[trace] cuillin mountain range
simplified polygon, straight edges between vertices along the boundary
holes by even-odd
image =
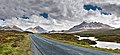
[[[109,26],[109,25],[98,22],[87,22],[83,21],[82,23],[73,27],[68,30],[71,31],[78,31],[83,30],[96,29],[114,29],[114,27]],[[32,32],[35,33],[43,33],[48,31],[43,28],[39,26],[37,26],[33,28],[31,27],[25,30],[26,31]],[[11,30],[24,31],[22,29],[14,25],[10,25],[12,26],[8,26],[0,27],[0,30]]]
[[[89,22],[89,23],[84,21],[80,24],[75,26],[68,30],[73,31],[81,30],[88,29],[114,29],[114,27],[109,26],[109,25],[98,22]]]

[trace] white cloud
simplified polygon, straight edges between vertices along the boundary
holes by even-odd
[[[83,5],[86,4],[93,3],[91,4],[96,4],[103,7],[107,4],[109,7],[109,4],[116,4],[115,7],[120,7],[120,1],[116,0],[23,0],[25,1],[18,0],[20,1],[16,0],[0,0],[0,17],[4,18],[7,17],[11,19],[6,19],[6,21],[0,21],[0,25],[16,25],[24,29],[28,28],[29,27],[34,27],[39,25],[47,30],[51,30],[53,29],[57,30],[68,29],[74,26],[74,25],[78,25],[79,24],[83,21],[95,21],[103,23],[108,24],[114,27],[120,27],[120,17],[118,17],[119,13],[119,12],[115,11],[118,10],[120,9],[116,9],[113,11],[108,11],[113,13],[111,14],[113,15],[101,15],[100,11],[99,10],[93,11],[94,10],[87,11],[83,9]],[[41,12],[47,12],[49,14],[49,18],[47,19],[43,18],[43,17],[38,15],[39,13],[43,13]],[[19,18],[22,16],[25,15],[31,16],[30,17],[29,19],[25,19]],[[7,3],[6,5],[6,1],[10,1]],[[102,9],[106,9],[108,8],[104,8]],[[10,5],[7,5],[8,4]]]

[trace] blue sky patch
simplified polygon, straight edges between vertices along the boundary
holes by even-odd
[[[44,17],[44,18],[48,19],[48,13],[44,13],[46,12],[39,14],[39,15]]]
[[[94,10],[94,11],[98,9],[98,10],[102,10],[102,8],[95,5],[87,4],[89,5],[84,5],[84,9],[88,11],[91,9]]]
[[[0,20],[6,21],[5,20],[4,18],[0,18]]]
[[[91,9],[92,10],[96,11],[97,9],[100,10],[101,16],[102,14],[107,15],[111,15],[111,13],[107,12],[103,12],[101,7],[95,6],[97,5],[86,4],[88,5],[84,5],[84,9],[88,11]]]
[[[103,12],[101,12],[101,16],[102,14],[107,15],[111,15],[111,13]]]

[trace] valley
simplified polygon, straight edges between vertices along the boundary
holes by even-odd
[[[78,37],[75,37],[74,34],[70,34],[60,33],[42,33],[44,34],[39,34],[40,36],[45,37],[49,39],[51,39],[57,41],[66,43],[74,45],[83,47],[92,49],[97,50],[106,51],[107,52],[120,53],[120,49],[117,49],[117,48],[113,50],[114,49],[101,48],[96,46],[94,47],[95,46],[92,47],[91,45],[94,45],[98,43],[96,42],[95,41],[86,39],[82,40],[78,40]],[[116,38],[115,36],[113,40],[112,38],[112,40],[116,41],[115,38]],[[104,40],[106,39],[103,40],[108,42],[108,40]],[[88,35],[87,37],[89,37]],[[77,34],[78,34],[78,33],[77,32]],[[80,34],[80,33],[79,32],[79,34]],[[107,37],[106,36],[106,38],[107,38]],[[104,44],[103,43],[103,45],[104,45]],[[117,46],[117,45],[116,44],[116,46]]]
[[[120,29],[119,28],[117,29],[94,29],[94,30],[92,29],[88,31],[89,30],[85,31],[72,33],[63,32],[65,33],[46,33],[48,32],[44,33],[37,33],[37,35],[53,40],[60,42],[69,44],[77,46],[91,49],[96,50],[98,50],[106,52],[116,53],[120,53],[120,49],[115,48],[115,49],[102,48],[98,46],[93,46],[101,43],[98,43],[98,41],[105,42],[111,42],[120,43],[119,35],[120,31],[119,31]],[[26,31],[22,32],[13,30],[1,30],[0,33],[1,38],[0,40],[1,40],[0,44],[2,45],[0,45],[1,49],[0,47],[1,51],[0,54],[4,55],[5,54],[12,54],[14,55],[19,54],[17,55],[25,54],[23,55],[27,54],[30,54],[31,52],[31,47],[30,49],[31,43],[29,39],[29,36],[34,33]],[[79,38],[75,36],[79,36],[84,38]],[[90,39],[88,39],[86,38],[90,37]],[[117,45],[114,45],[114,47],[116,46],[117,48]],[[24,45],[21,44],[26,44]],[[5,50],[2,50],[3,49]]]

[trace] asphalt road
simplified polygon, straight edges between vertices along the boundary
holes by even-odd
[[[86,48],[75,46],[63,43],[52,40],[42,37],[38,36],[34,34],[33,33],[30,37],[30,39],[32,43],[32,47],[33,55],[120,55],[120,54],[110,53],[96,50],[94,50]]]

